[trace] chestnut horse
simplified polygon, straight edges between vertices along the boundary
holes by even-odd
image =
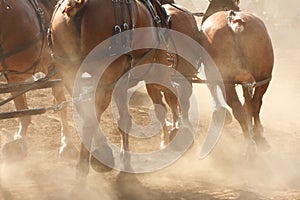
[[[194,17],[194,13],[190,12],[183,7],[172,2],[165,1],[161,1],[167,13],[171,17],[172,23],[172,30],[180,32],[184,34],[201,44],[201,38],[199,32],[197,23]],[[214,102],[214,109],[213,113],[212,118],[214,120],[220,116],[223,110],[226,114],[225,123],[231,123],[231,114],[226,108],[220,101],[216,92],[216,84],[207,84],[208,87]],[[176,66],[176,70],[179,72],[189,80],[191,85],[197,78],[198,70],[192,65],[182,58],[177,56]],[[212,12],[215,12],[215,9],[222,10],[239,10],[236,0],[217,0],[213,1],[210,1],[210,4],[205,13],[202,19],[206,19]],[[175,113],[179,113],[177,105],[178,104],[176,98],[168,98],[167,102],[175,116],[179,116],[180,114]],[[207,76],[208,76],[209,72],[208,73],[210,67],[211,69],[213,64],[209,62],[210,58],[205,58],[206,52],[199,52],[199,57],[203,56],[202,57],[202,63],[210,66],[204,68]],[[173,138],[176,131],[172,131],[170,135],[163,132],[164,139],[165,140],[161,141],[166,143]],[[177,92],[184,96],[187,101],[191,95],[192,91],[186,90]],[[188,115],[187,111],[181,110],[181,117],[185,120],[188,120]],[[212,148],[212,146],[205,151],[206,152],[202,151],[203,155],[207,155]],[[206,77],[212,79],[218,77],[213,77]],[[212,125],[213,124],[217,121],[212,121]],[[160,103],[162,104],[162,99]]]
[[[155,12],[150,12],[146,6],[140,1],[133,0],[129,1],[99,1],[95,0],[81,1],[65,0],[59,2],[53,14],[49,34],[50,44],[53,50],[53,55],[56,66],[62,76],[64,82],[69,92],[74,95],[78,90],[85,89],[73,85],[78,73],[80,79],[86,75],[92,79],[96,76],[95,70],[105,69],[96,88],[92,90],[96,92],[95,99],[96,114],[97,119],[101,119],[102,114],[106,110],[110,103],[113,91],[122,98],[115,98],[118,107],[119,115],[118,125],[121,132],[121,168],[131,171],[128,138],[128,134],[131,127],[131,118],[129,114],[127,104],[124,104],[127,94],[127,89],[133,85],[129,83],[126,77],[126,72],[130,70],[132,66],[152,63],[156,59],[168,63],[166,57],[165,53],[159,53],[155,47],[161,43],[160,33],[151,28],[142,35],[137,35],[135,31],[131,32],[126,30],[136,29],[146,27],[160,27]],[[83,101],[75,104],[79,111],[80,116],[83,121],[82,128],[82,142],[79,161],[77,167],[77,172],[80,177],[84,177],[88,174],[90,160],[93,167],[97,160],[90,154],[91,146],[96,131],[92,124],[91,114],[87,111],[92,108],[87,108],[80,111]],[[164,71],[149,70],[146,73],[139,76],[151,76],[156,78],[168,85],[168,87],[163,87],[154,83],[146,83],[148,90],[160,87],[160,91],[167,93],[171,96],[173,92],[168,88],[172,88],[170,77],[166,75]],[[94,66],[85,71],[78,71],[85,57],[99,44],[104,44],[103,50],[106,56],[99,56],[94,62]],[[101,137],[97,144],[99,148],[106,156],[106,162],[112,168],[114,164],[114,157],[112,151],[105,138]],[[126,53],[126,48],[130,49],[132,44],[141,44],[148,43],[153,44],[152,48],[141,49]],[[116,57],[118,57],[104,69],[103,63],[108,59]],[[123,36],[119,39],[118,34],[124,32]],[[114,87],[117,83],[121,83],[121,87]],[[165,116],[161,118],[165,121]],[[138,77],[137,79],[145,80]],[[160,114],[164,115],[164,111]]]
[[[259,116],[262,103],[262,99],[268,87],[271,78],[274,61],[274,57],[272,45],[268,32],[262,20],[251,13],[242,11],[237,12],[233,11],[220,11],[219,7],[213,7],[221,0],[212,0],[210,4],[210,9],[207,13],[201,28],[201,44],[209,53],[217,65],[224,81],[233,82],[230,84],[225,84],[226,98],[227,103],[232,109],[233,114],[241,126],[246,140],[250,148],[256,145],[260,150],[269,150],[269,145],[263,135],[263,127]],[[243,93],[245,102],[243,106],[239,100],[234,83],[238,83],[242,83]]]
[[[127,83],[126,72],[136,65],[158,63],[170,65],[167,52],[154,45],[159,41],[159,45],[165,45],[165,38],[160,38],[160,31],[149,29],[142,35],[138,34],[137,28],[150,27],[159,27],[160,25],[156,23],[157,17],[154,12],[149,11],[141,1],[98,1],[94,0],[84,1],[65,0],[59,2],[53,14],[49,33],[50,45],[53,50],[54,61],[70,93],[73,93],[75,105],[82,121],[79,131],[83,142],[81,146],[80,158],[77,167],[77,171],[81,177],[87,176],[89,169],[89,162],[95,168],[97,161],[94,153],[101,149],[106,156],[105,161],[111,168],[114,163],[112,150],[103,137],[95,139],[95,127],[97,123],[89,116],[94,113],[92,106],[83,107],[87,104],[88,100],[76,101],[86,94],[96,92],[95,99],[96,115],[99,120],[110,103],[113,90],[121,98],[116,98],[119,114],[118,126],[121,131],[121,160],[122,168],[131,171],[128,138],[128,134],[131,127],[131,120],[125,100],[128,88],[137,83]],[[142,80],[146,82],[147,91],[153,102],[156,115],[164,128],[166,125],[166,106],[162,100],[162,93],[174,112],[175,118],[178,117],[178,102],[172,82],[169,67],[165,67],[168,72],[158,68],[149,68],[146,73],[137,75],[137,80]],[[191,13],[172,6],[169,10],[179,9],[179,12],[169,13],[175,16],[172,23],[172,29],[183,33],[199,46],[200,40],[196,22]],[[179,97],[182,102],[181,109],[184,120],[183,124],[189,126],[188,119],[189,101],[192,91],[190,83],[188,87],[182,86]],[[129,53],[121,50],[130,48],[132,44],[136,45],[153,43],[154,46],[143,49],[135,50]],[[104,55],[92,56],[92,62],[83,60],[97,49],[100,43]],[[189,63],[180,57],[177,62],[180,72],[188,71],[184,65]],[[85,80],[87,85],[93,82],[98,83],[97,88],[78,85],[77,79]],[[185,46],[189,44],[184,41],[174,41],[167,44],[170,48],[178,45]],[[109,63],[99,81],[94,79],[99,73],[95,71],[103,68],[108,63]],[[160,85],[149,81],[149,76],[160,80]],[[98,147],[92,150],[91,144],[94,138],[97,142]],[[95,63],[87,69],[82,69],[86,62]],[[195,54],[194,58],[199,58],[198,52],[186,47],[187,51],[191,51]],[[121,53],[117,59],[110,63],[106,59],[114,58],[120,51]],[[218,108],[224,108],[221,103],[216,101]],[[119,39],[117,33],[124,32],[123,36]],[[131,32],[126,32],[127,28],[135,29]],[[196,72],[197,67],[190,66]],[[134,72],[129,75],[134,76]]]
[[[1,35],[0,48],[0,76],[4,76],[8,83],[24,82],[38,72],[48,73],[48,67],[50,64],[50,53],[46,41],[46,32],[54,6],[47,1],[26,0],[26,1],[17,0],[15,1],[0,1],[0,31]],[[19,129],[14,136],[14,141],[6,144],[3,149],[3,152],[8,154],[7,157],[10,158],[14,155],[18,157],[22,157],[26,155],[26,144],[23,138],[26,134],[31,118],[30,116],[24,116],[19,119]],[[67,144],[65,139],[69,135],[66,110],[64,107],[59,113],[61,120],[61,126],[62,146],[59,152],[63,152]],[[17,110],[28,109],[25,93],[13,99]],[[52,91],[56,102],[59,103],[66,100],[65,99],[62,88],[56,86]],[[13,154],[10,155],[11,152],[18,152],[17,155]],[[17,96],[18,92],[11,93]]]

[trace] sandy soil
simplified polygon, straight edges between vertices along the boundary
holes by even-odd
[[[300,199],[300,160],[299,156],[300,148],[300,109],[298,105],[300,98],[300,72],[298,66],[300,62],[300,48],[299,29],[287,25],[279,28],[275,26],[268,24],[274,45],[275,55],[275,65],[272,82],[265,96],[262,111],[262,121],[265,127],[265,135],[271,145],[271,150],[266,153],[260,153],[253,162],[246,161],[242,155],[244,148],[242,132],[236,121],[225,127],[221,139],[212,153],[205,160],[199,160],[197,157],[202,139],[207,129],[209,122],[210,111],[207,107],[208,98],[203,86],[195,85],[195,90],[200,91],[201,99],[199,105],[203,107],[199,130],[194,144],[188,152],[172,165],[158,172],[133,176],[118,177],[116,171],[100,174],[91,169],[86,181],[86,186],[79,185],[75,177],[75,171],[76,159],[63,160],[58,158],[58,150],[60,143],[60,125],[58,115],[51,112],[38,116],[34,116],[27,135],[28,149],[28,156],[23,160],[12,163],[7,163],[2,159],[0,165],[0,199],[52,199],[165,199],[179,200],[206,199],[247,199],[251,200],[262,199]],[[149,101],[145,95],[138,94],[142,96],[135,96],[134,106],[130,107],[135,120],[141,123],[147,119]],[[32,91],[28,93],[29,101],[31,106],[51,106],[52,97],[49,88],[45,90]],[[0,121],[0,142],[1,146],[12,139],[13,134],[17,129],[17,123],[15,119]],[[111,128],[114,123],[107,112],[101,124],[108,133],[112,142],[118,143],[119,137],[116,128]],[[145,142],[142,146],[151,149],[157,149],[159,145],[159,134],[150,141]],[[71,114],[71,110],[69,106],[69,115],[70,129],[74,132],[73,141],[79,148],[79,140],[76,134]],[[1,107],[1,112],[14,109],[12,103]],[[133,149],[137,148],[137,142],[132,142]],[[1,95],[0,99],[4,99],[5,95]]]

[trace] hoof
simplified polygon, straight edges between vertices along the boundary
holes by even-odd
[[[105,172],[110,172],[113,168],[104,164],[98,160],[98,159],[93,156],[92,156],[90,161],[91,165],[91,166],[95,171],[100,173]]]
[[[270,150],[271,146],[270,145],[265,138],[265,137],[260,136],[256,136],[253,138],[256,143],[257,149],[262,152],[266,152]]]
[[[85,184],[86,178],[88,176],[89,170],[89,164],[87,160],[79,160],[79,161],[76,166],[75,176],[78,183],[81,183]]]
[[[167,199],[163,197],[162,198],[162,194],[153,190],[149,190],[149,188],[143,186],[142,182],[138,179],[136,174],[133,174],[121,172],[117,175],[116,180],[116,184],[117,190],[116,190],[119,194],[119,199],[123,199],[138,200],[142,199],[142,200],[163,199]]]
[[[172,134],[173,136],[173,137],[169,144],[171,149],[178,152],[184,152],[190,147],[193,142],[193,134],[192,134],[190,129],[188,128],[182,128],[179,130],[173,130],[170,134],[170,138]]]
[[[18,139],[14,140],[5,144],[3,147],[2,151],[3,155],[5,161],[13,162],[18,161],[24,159],[27,155],[27,144],[25,140],[23,139]]]
[[[108,172],[112,170],[114,168],[115,164],[114,156],[112,151],[110,147],[106,144],[92,152],[91,161],[90,159],[91,167],[97,172]],[[100,159],[97,159],[98,158]]]
[[[69,144],[65,144],[60,147],[59,152],[59,158],[62,159],[73,159],[78,158],[79,154],[79,152],[78,148],[74,145],[70,143]]]

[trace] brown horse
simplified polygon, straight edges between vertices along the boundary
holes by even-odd
[[[142,64],[153,63],[154,58],[162,63],[167,62],[166,54],[157,50],[157,45],[161,45],[160,33],[155,30],[150,29],[142,35],[136,33],[138,31],[126,32],[126,30],[147,27],[160,27],[155,12],[150,12],[146,5],[139,1],[102,1],[92,0],[79,2],[66,0],[58,3],[57,7],[52,17],[52,23],[50,27],[50,37],[52,45],[54,58],[58,69],[70,93],[76,94],[77,90],[85,89],[73,84],[77,73],[81,79],[85,73],[92,78],[89,82],[98,81],[92,79],[98,74],[94,71],[104,68],[103,74],[100,79],[94,92],[96,92],[95,99],[96,115],[99,120],[109,105],[114,91],[119,97],[115,98],[119,113],[118,125],[121,132],[122,140],[121,159],[124,166],[121,166],[121,170],[125,169],[131,171],[128,138],[128,134],[131,127],[131,118],[128,112],[128,108],[126,103],[124,104],[127,94],[127,89],[136,83],[128,83],[127,73],[133,66]],[[94,133],[95,132],[89,110],[94,108],[81,109],[82,103],[78,103],[77,107],[83,121],[82,128],[82,142],[79,161],[77,168],[80,175],[86,176],[89,170],[90,153],[92,140],[96,137]],[[172,96],[170,76],[162,70],[153,70],[149,68],[145,74],[136,75],[132,73],[131,76],[136,76],[138,80],[145,80],[143,76],[154,77],[170,87],[163,87],[158,84],[146,82],[148,92],[153,88],[158,89]],[[83,71],[79,70],[84,58],[99,44],[103,44],[102,49],[104,56],[94,56],[93,66]],[[110,148],[106,142],[105,138],[101,137],[97,144],[105,155],[109,166],[113,168],[114,162],[114,157]],[[136,44],[143,44],[145,43],[152,44],[152,48],[147,48],[126,52],[127,48],[132,48]],[[114,58],[116,54],[118,57],[105,68],[104,64],[107,59]],[[161,119],[165,121],[165,113],[155,109],[162,115]],[[150,95],[155,102],[156,97],[149,92]],[[93,153],[92,164],[96,161]],[[122,87],[113,87],[118,84]],[[117,36],[122,32],[122,37]]]
[[[191,35],[192,30],[196,30],[193,17],[186,12],[182,14],[182,9],[177,9],[171,6],[166,6],[167,13],[172,17],[173,29],[183,32],[196,40],[200,37],[200,42],[210,55],[217,65],[222,76],[226,83],[225,91],[227,104],[232,108],[234,116],[240,123],[246,139],[251,144],[256,143],[257,147],[263,150],[267,150],[269,146],[262,134],[263,129],[260,121],[259,114],[262,103],[262,98],[269,84],[273,66],[274,59],[272,45],[266,29],[262,21],[256,17],[249,13],[243,12],[236,13],[228,10],[239,11],[239,1],[233,0],[226,1],[224,0],[210,0],[210,4],[205,13],[202,21],[203,25],[201,31],[200,36]],[[242,83],[244,91],[245,103],[243,107],[240,103],[235,90],[235,84]],[[178,70],[185,75],[191,76],[195,73],[195,69],[186,67],[189,65],[179,65]],[[181,24],[176,20],[184,20],[186,26],[175,26]],[[258,30],[260,40],[256,40],[254,30]],[[176,102],[169,101],[170,107],[175,109]],[[209,151],[201,152],[200,157],[205,157]],[[218,11],[222,11],[217,14],[212,15]],[[209,91],[214,92],[213,87]],[[217,95],[212,93],[213,97]],[[182,70],[181,66],[185,66]],[[212,85],[208,84],[209,88]],[[252,124],[253,119],[254,127]]]
[[[0,1],[0,20],[1,18],[0,27],[1,38],[0,45],[0,76],[4,76],[8,83],[24,82],[38,72],[48,73],[48,67],[50,64],[50,54],[46,42],[46,32],[54,6],[47,1],[37,1],[33,0],[29,1],[8,1]],[[14,136],[15,141],[6,144],[3,149],[3,152],[8,154],[7,157],[11,159],[13,155],[8,155],[12,152],[18,152],[16,156],[22,157],[26,155],[26,150],[22,147],[26,147],[25,140],[22,139],[26,134],[31,118],[30,116],[24,116],[19,119],[19,129]],[[59,152],[62,152],[66,147],[66,139],[69,134],[65,108],[58,112],[62,120],[61,121],[62,147]],[[27,109],[28,107],[25,94],[23,94],[14,99],[14,102],[17,110]],[[56,102],[59,103],[66,100],[65,99],[62,88],[56,86],[52,91]],[[18,94],[18,91],[11,94],[14,95]]]
[[[226,100],[228,104],[232,109],[234,117],[238,120],[245,136],[246,140],[251,147],[256,143],[257,147],[262,150],[269,150],[269,145],[266,140],[262,135],[263,129],[259,115],[262,104],[262,98],[268,87],[272,72],[274,62],[274,58],[272,44],[266,28],[262,20],[256,16],[248,12],[221,11],[218,7],[213,6],[217,0],[211,0],[210,11],[206,13],[206,18],[202,25],[201,32],[201,43],[211,56],[217,65],[224,80],[233,83],[225,85],[226,96]],[[234,84],[239,82],[242,84],[245,102],[243,106],[239,100]]]
[[[194,13],[190,12],[183,7],[172,2],[165,1],[161,1],[167,13],[171,17],[172,25],[172,30],[174,30],[184,34],[201,44],[201,38],[199,32],[197,23],[194,17]],[[216,84],[207,84],[211,94],[214,106],[213,118],[212,124],[216,123],[218,117],[219,119],[222,114],[221,113],[225,111],[226,115],[225,123],[231,122],[231,115],[224,105],[222,103],[216,92]],[[197,76],[198,72],[197,67],[189,63],[184,59],[180,57],[177,57],[176,66],[176,70],[179,72],[189,80],[191,85],[198,78]],[[224,10],[238,10],[237,1],[235,0],[231,0],[227,1],[223,0],[216,0],[214,1],[210,1],[210,4],[205,13],[202,19],[206,19],[210,14],[210,13],[215,12],[215,9]],[[210,62],[210,58],[204,58],[207,53],[203,51],[197,56],[202,57],[202,61],[211,66],[203,68],[206,72],[207,78],[212,80],[218,78],[218,76],[210,75],[209,68],[213,68],[213,63]],[[170,107],[175,117],[180,115],[178,109],[178,103],[176,98],[167,98],[166,101]],[[174,133],[176,133],[176,129],[170,132],[172,134],[170,135],[163,131],[164,140],[161,142],[166,143],[174,137]],[[188,90],[183,91],[178,91],[179,94],[183,95],[186,102],[188,102],[189,98],[191,95],[192,91]],[[181,110],[181,115],[182,119],[188,121],[188,114],[187,110]]]

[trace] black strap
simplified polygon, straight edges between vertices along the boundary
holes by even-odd
[[[116,24],[113,31],[114,31],[114,35],[115,34],[122,32],[122,30],[120,26],[120,18],[118,10],[118,0],[112,0],[114,7],[115,23]]]
[[[148,9],[154,20],[157,25],[161,26],[161,20],[156,11],[154,6],[150,0],[142,0],[144,4],[145,4]]]

